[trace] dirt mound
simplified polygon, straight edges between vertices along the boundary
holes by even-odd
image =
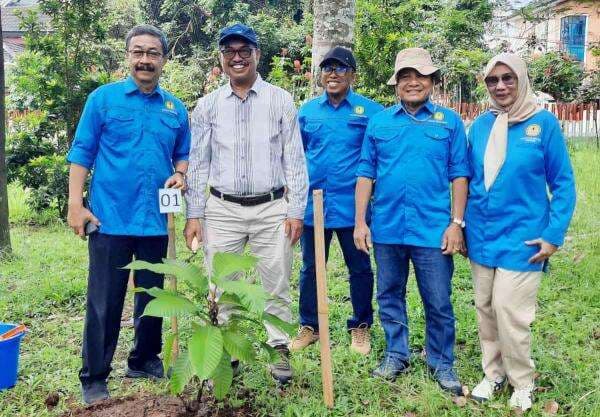
[[[255,414],[245,406],[241,408],[235,409],[225,406],[218,407],[211,399],[201,404],[194,403],[186,405],[178,398],[163,396],[133,396],[122,398],[110,399],[84,408],[80,408],[69,411],[61,415],[61,417],[250,417]]]

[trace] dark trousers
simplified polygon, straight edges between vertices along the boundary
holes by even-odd
[[[377,298],[381,323],[385,333],[386,345],[386,354],[408,362],[410,353],[409,348],[408,318],[406,306],[406,288],[409,271],[409,260],[413,264],[417,283],[424,307],[426,327],[426,359],[429,367],[435,370],[452,368],[454,363],[455,319],[451,302],[451,282],[454,268],[452,256],[442,254],[441,249],[394,244],[384,244],[374,243],[374,251],[377,268]]]
[[[86,314],[83,337],[82,358],[82,368],[79,374],[82,385],[97,380],[106,380],[111,370],[111,363],[117,344],[125,295],[130,270],[121,268],[131,262],[133,258],[159,264],[166,255],[168,242],[167,236],[144,237],[110,235],[95,233],[89,236],[89,269]],[[141,317],[147,304],[153,298],[145,293],[136,293],[134,303],[134,326],[135,332],[134,345],[129,355],[128,366],[133,369],[139,369],[146,361],[155,359],[161,350],[162,318],[150,317]],[[135,271],[134,283],[136,287],[150,288],[155,287],[163,288],[163,276],[145,270]]]
[[[348,329],[356,328],[362,324],[366,324],[370,327],[373,321],[373,311],[372,304],[374,280],[369,257],[368,255],[356,249],[353,238],[353,228],[341,228],[337,229],[325,229],[325,245],[326,259],[328,259],[330,244],[335,231],[342,250],[343,256],[349,272],[350,294],[353,310],[353,316],[347,320]],[[315,265],[314,228],[306,225],[301,240],[303,263],[300,274],[300,291],[299,308],[300,324],[318,330],[317,295]]]

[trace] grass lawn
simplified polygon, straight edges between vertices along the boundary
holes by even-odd
[[[63,225],[28,226],[27,221],[31,216],[24,203],[23,194],[17,187],[11,187],[11,205],[13,257],[0,263],[0,322],[25,322],[31,331],[23,341],[19,381],[14,389],[0,393],[0,417],[56,416],[80,401],[77,373],[80,366],[80,350],[86,290],[87,246]],[[245,367],[229,401],[234,405],[245,401],[242,392],[250,391],[258,415],[295,417],[314,416],[509,416],[507,392],[485,406],[471,401],[459,408],[428,378],[425,364],[419,353],[424,345],[424,315],[414,280],[411,280],[408,294],[411,329],[410,342],[414,350],[411,372],[394,383],[386,383],[369,377],[370,372],[378,363],[384,348],[383,332],[377,321],[373,329],[373,351],[369,357],[358,357],[348,351],[349,337],[345,329],[345,321],[351,309],[345,268],[339,248],[335,243],[328,267],[331,333],[335,389],[335,408],[328,412],[322,404],[318,345],[313,346],[292,358],[295,375],[294,383],[284,392],[278,392],[264,367],[258,364]],[[577,211],[565,245],[553,258],[551,273],[544,277],[538,300],[539,307],[534,329],[533,356],[539,371],[537,401],[529,416],[543,415],[544,403],[555,400],[560,406],[558,415],[600,417],[600,152],[587,144],[572,149],[572,160],[576,170],[578,193]],[[471,279],[466,261],[457,257],[453,299],[457,322],[456,368],[462,380],[471,390],[482,376]],[[131,347],[132,329],[124,328],[114,361],[109,387],[114,397],[143,392],[166,393],[168,385],[127,380],[122,377],[127,353]],[[297,283],[300,255],[296,249],[293,279],[293,310],[297,313]],[[56,408],[48,410],[44,402],[51,392],[59,392],[61,400]],[[180,238],[178,252],[187,255]],[[178,239],[182,224],[178,218]],[[126,301],[130,312],[131,298]]]

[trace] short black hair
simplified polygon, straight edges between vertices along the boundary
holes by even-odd
[[[130,41],[133,37],[143,35],[149,35],[155,37],[159,39],[161,44],[163,54],[167,54],[168,50],[168,42],[166,37],[164,33],[159,29],[154,26],[147,24],[142,24],[134,27],[127,33],[126,38],[126,48],[128,51]]]

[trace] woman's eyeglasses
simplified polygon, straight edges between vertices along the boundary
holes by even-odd
[[[493,88],[497,86],[500,80],[502,81],[504,85],[509,86],[513,86],[516,82],[516,78],[514,75],[510,74],[503,74],[501,77],[493,76],[486,77],[484,81],[489,88]]]

